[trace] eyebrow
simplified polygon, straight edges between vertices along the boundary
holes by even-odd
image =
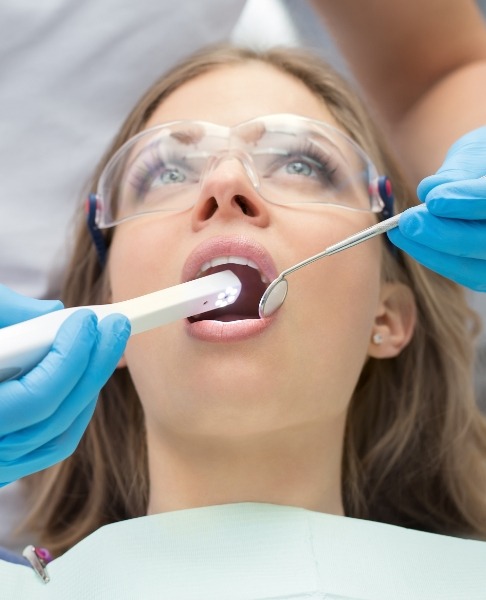
[[[239,137],[246,143],[254,143],[259,141],[267,132],[267,130],[264,124],[260,122],[251,122],[247,123],[244,123],[235,127],[234,129]]]
[[[203,127],[199,125],[191,124],[193,125],[188,125],[185,129],[177,130],[170,133],[169,137],[174,139],[180,143],[184,145],[188,145],[196,143],[200,141],[205,136],[205,132]]]

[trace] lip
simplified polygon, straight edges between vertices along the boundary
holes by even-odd
[[[242,235],[236,236],[222,236],[211,238],[201,243],[191,252],[184,265],[182,272],[182,283],[195,278],[202,264],[213,258],[221,256],[240,256],[250,259],[256,263],[260,271],[271,281],[277,277],[278,273],[274,263],[268,252],[261,244]]]
[[[223,256],[240,256],[254,261],[262,273],[271,281],[277,277],[278,273],[272,258],[265,248],[259,243],[242,235],[213,237],[201,243],[191,252],[184,265],[182,272],[182,281],[185,282],[195,278],[202,264],[216,257]],[[244,340],[260,334],[268,328],[276,318],[276,315],[261,319],[250,319],[229,322],[213,321],[201,321],[193,323],[185,321],[186,329],[189,335],[202,341],[219,342],[235,342]]]

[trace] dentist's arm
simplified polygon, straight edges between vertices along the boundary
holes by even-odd
[[[383,0],[311,0],[324,19],[331,33],[382,124],[412,185],[416,185],[425,177],[418,187],[418,195],[424,205],[410,211],[400,219],[399,227],[388,234],[391,240],[421,263],[447,277],[476,290],[486,291],[486,177],[486,76],[486,24],[474,0],[410,0],[406,2]]]
[[[0,383],[0,486],[48,467],[64,459],[74,451],[88,424],[94,410],[99,392],[115,368],[124,350],[130,331],[130,324],[123,315],[113,315],[104,319],[99,324],[93,312],[83,309],[73,314],[61,327],[51,350],[47,356],[27,374],[19,379]],[[0,285],[0,328],[62,308],[62,303],[36,300],[19,295]]]

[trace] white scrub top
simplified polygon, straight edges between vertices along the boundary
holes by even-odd
[[[0,282],[22,293],[36,297],[58,297],[61,277],[72,236],[70,225],[75,206],[79,204],[87,179],[126,116],[143,92],[174,63],[203,45],[228,39],[244,7],[245,0],[186,0],[182,3],[169,0],[5,0],[0,3],[0,50],[1,72],[0,99]]]
[[[51,581],[45,585],[31,568],[0,562],[1,597],[11,600],[125,600],[139,598],[146,600],[275,600],[279,599],[364,600],[486,600],[486,543],[425,533],[367,521],[318,513],[302,509],[264,504],[245,503],[179,511],[135,519],[101,528],[47,567]]]

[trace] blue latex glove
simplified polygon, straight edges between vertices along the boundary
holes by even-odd
[[[130,324],[127,318],[121,315],[109,315],[98,324],[94,312],[81,308],[68,318],[59,330],[50,352],[36,367],[19,379],[0,383],[0,486],[53,465],[70,455],[76,448],[93,414],[99,392],[114,370],[124,350],[130,331]],[[35,300],[19,295],[0,285],[0,328],[62,308],[62,302]]]
[[[436,174],[426,178],[419,184],[417,192],[420,200],[426,204],[407,210],[400,219],[398,227],[387,234],[391,241],[425,266],[463,285],[478,291],[486,292],[486,177],[486,127],[482,127],[465,135],[452,145],[447,154],[444,162]]]

